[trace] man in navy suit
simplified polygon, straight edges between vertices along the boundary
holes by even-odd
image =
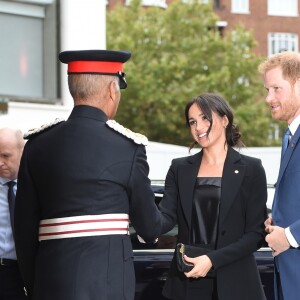
[[[270,248],[272,248],[275,259],[275,299],[294,300],[298,300],[300,293],[300,251],[299,247],[300,241],[300,143],[299,145],[300,134],[300,54],[293,52],[284,52],[273,56],[260,64],[259,71],[263,75],[264,83],[267,93],[266,101],[270,109],[274,119],[287,122],[288,127],[283,142],[280,167],[273,204],[272,212],[272,216],[265,221],[267,235],[266,240]]]
[[[129,232],[129,223],[134,227],[136,232],[146,241],[153,241],[160,232],[160,216],[148,176],[149,170],[145,148],[148,138],[133,132],[114,121],[121,96],[120,90],[127,87],[122,65],[130,58],[130,51],[89,50],[81,51],[64,51],[58,56],[61,62],[68,64],[68,77],[69,89],[74,101],[74,107],[67,121],[57,121],[32,131],[27,137],[28,141],[23,152],[19,174],[15,216],[16,248],[22,274],[29,297],[34,300],[133,300],[135,292],[135,277],[132,247]]]

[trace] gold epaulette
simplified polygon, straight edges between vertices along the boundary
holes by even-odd
[[[106,123],[108,126],[116,131],[130,139],[131,139],[137,144],[141,144],[146,146],[148,145],[148,141],[147,137],[141,134],[137,133],[134,132],[126,128],[114,120],[108,120]]]
[[[24,139],[30,139],[32,137],[37,135],[37,134],[42,132],[46,130],[47,129],[51,128],[60,123],[64,121],[63,119],[57,118],[53,121],[53,122],[45,124],[38,128],[31,129],[23,135]]]

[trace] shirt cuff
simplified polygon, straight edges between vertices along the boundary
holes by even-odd
[[[147,243],[141,236],[137,235],[138,241],[143,244],[146,244]],[[154,244],[158,242],[158,238],[157,238],[153,241],[151,242],[154,243]]]
[[[285,229],[285,234],[287,239],[289,243],[292,247],[297,248],[299,247],[299,245],[292,234],[289,227],[288,227],[286,228]]]

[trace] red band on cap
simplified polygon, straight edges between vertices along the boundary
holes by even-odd
[[[68,63],[68,73],[83,73],[87,72],[104,73],[114,73],[123,72],[123,63],[121,62],[113,62],[93,61],[74,61]]]

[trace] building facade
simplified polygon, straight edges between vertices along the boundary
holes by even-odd
[[[299,51],[300,21],[299,12],[300,0],[198,0],[204,4],[211,3],[215,12],[220,18],[220,25],[224,27],[223,33],[230,30],[237,24],[243,24],[247,30],[251,30],[257,43],[257,45],[254,51],[258,54],[265,56],[269,56],[276,53],[287,50],[295,51]],[[157,6],[166,9],[171,4],[173,0],[142,0],[142,6]],[[117,3],[125,5],[129,4],[131,0],[107,0],[107,8],[112,10]],[[186,3],[193,0],[181,0]]]
[[[32,127],[36,127],[60,117],[64,118],[68,115],[73,103],[67,85],[66,66],[58,62],[58,53],[64,50],[93,49],[106,49],[106,4],[104,0],[0,0],[0,37],[1,41],[0,54],[0,127],[17,127],[25,131]]]
[[[215,2],[214,9],[218,16],[228,24],[225,30],[230,30],[237,24],[242,24],[248,29],[253,31],[254,37],[257,42],[257,47],[255,48],[255,52],[260,55],[269,56],[276,53],[289,50],[298,52],[299,50],[300,22],[299,11],[300,0],[243,0],[220,0]]]
[[[57,55],[61,50],[90,49],[106,49],[106,9],[113,9],[116,4],[128,5],[131,0],[0,0],[0,36],[1,40],[0,57],[0,127],[7,126],[19,127],[25,130],[53,120],[54,117],[65,117],[73,104],[67,88],[66,67],[58,62]],[[285,50],[299,51],[300,21],[299,12],[300,0],[197,0],[204,4],[211,4],[220,21],[218,25],[222,27],[224,33],[240,23],[252,31],[257,42],[256,53],[267,56]],[[166,10],[173,0],[142,0],[142,6],[156,6]],[[186,3],[193,0],[181,0]]]

